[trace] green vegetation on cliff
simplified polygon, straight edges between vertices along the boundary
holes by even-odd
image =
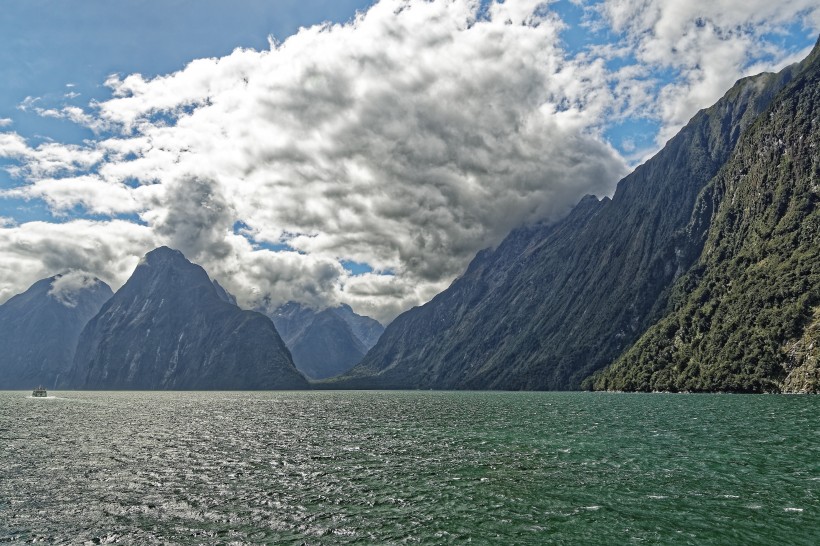
[[[674,284],[667,313],[611,366],[587,380],[585,386],[597,389],[650,391],[817,392],[819,383],[817,363],[820,327],[820,194],[820,57],[817,47],[791,83],[774,100],[772,104],[743,135],[730,161],[700,194],[689,229],[707,225],[705,246],[696,264]]]

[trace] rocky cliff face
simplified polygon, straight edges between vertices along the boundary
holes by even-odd
[[[0,389],[31,389],[41,384],[48,388],[54,388],[56,384],[70,369],[81,330],[113,294],[109,286],[100,280],[79,272],[71,272],[38,281],[22,294],[13,297],[0,307]]]
[[[343,304],[338,307],[331,310],[347,323],[356,338],[362,343],[366,350],[372,348],[378,341],[385,329],[380,322],[370,317],[360,315],[354,312],[351,307],[346,304]]]
[[[369,348],[373,346],[384,329],[377,321],[354,313],[350,307],[345,305],[335,308],[329,308],[318,312],[297,303],[291,302],[280,307],[270,315],[287,346],[291,351],[296,367],[309,378],[318,380],[336,376],[345,373],[361,360]]]
[[[693,222],[708,226],[705,246],[695,265],[675,284],[669,312],[656,323],[613,365],[587,383],[597,389],[641,390],[765,392],[818,392],[820,388],[818,365],[818,321],[820,314],[820,125],[820,44],[792,80],[742,138],[726,167],[711,181],[699,198]]]
[[[809,323],[804,329],[802,335],[799,339],[792,339],[786,342],[783,347],[784,358],[782,362],[784,370],[787,374],[780,387],[781,391],[791,393],[820,393],[820,306],[814,308],[813,315]]]
[[[613,361],[665,312],[670,285],[700,256],[707,224],[690,222],[697,205],[701,218],[710,218],[709,202],[697,201],[698,195],[730,157],[740,136],[798,71],[796,66],[777,74],[766,74],[741,80],[715,106],[701,112],[653,158],[619,182],[613,199],[584,198],[566,219],[555,224],[529,227],[514,231],[496,249],[480,252],[463,276],[427,304],[399,316],[358,366],[339,381],[338,386],[377,388],[577,389],[582,379]]]
[[[237,301],[235,296],[229,292],[219,284],[217,280],[213,280],[212,283],[216,291],[217,295],[221,300],[234,305],[237,305]]]
[[[307,382],[294,366],[289,353],[269,318],[259,313],[239,309],[210,279],[202,268],[188,261],[180,252],[163,247],[146,254],[128,281],[89,322],[81,334],[68,387],[91,389],[287,389],[308,387]]]

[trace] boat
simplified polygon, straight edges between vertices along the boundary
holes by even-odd
[[[35,388],[32,394],[32,397],[47,397],[47,392],[45,388],[41,386],[37,386],[39,387]]]

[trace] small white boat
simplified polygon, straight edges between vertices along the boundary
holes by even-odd
[[[47,392],[45,388],[41,386],[39,386],[32,392],[32,397],[47,397]]]

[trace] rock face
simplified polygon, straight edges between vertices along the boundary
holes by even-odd
[[[89,389],[159,389],[198,390],[291,389],[307,388],[307,382],[294,366],[289,353],[269,318],[259,313],[242,310],[232,303],[224,290],[219,290],[200,266],[191,263],[178,251],[162,247],[146,254],[128,281],[87,324],[80,337],[72,373],[66,386]]]
[[[354,313],[350,307],[346,305],[317,312],[292,301],[280,307],[270,315],[287,346],[291,351],[296,367],[309,378],[318,380],[336,376],[345,373],[361,360],[369,348],[375,344],[384,329],[376,320]]]
[[[814,315],[809,325],[804,328],[802,338],[787,341],[784,346],[785,357],[783,361],[783,366],[787,374],[781,386],[781,391],[791,393],[820,393],[820,306],[814,308]]]
[[[237,305],[236,297],[231,294],[225,289],[215,280],[213,280],[212,283],[215,289],[216,289],[217,295],[221,300],[234,305]]]
[[[739,138],[799,69],[796,65],[781,72],[740,80],[716,105],[700,112],[654,157],[621,180],[612,199],[587,197],[561,222],[517,229],[495,249],[483,251],[476,257],[462,277],[428,303],[399,316],[358,366],[339,380],[338,386],[367,388],[520,389],[575,389],[585,377],[611,363],[665,312],[670,285],[699,258],[711,213],[708,201],[698,200],[698,195],[729,159]]]
[[[349,305],[343,304],[332,310],[335,314],[343,319],[348,325],[355,336],[364,346],[368,350],[376,344],[385,330],[384,326],[375,319],[355,313]]]
[[[23,293],[13,297],[0,307],[0,389],[31,389],[41,384],[47,388],[54,388],[56,384],[70,369],[81,330],[113,294],[109,286],[100,280],[77,271],[40,280]]]
[[[704,250],[692,268],[675,283],[669,312],[608,369],[592,379],[588,385],[600,389],[637,390],[767,392],[820,392],[820,371],[818,365],[820,338],[820,121],[820,43],[792,81],[775,99],[770,107],[744,135],[730,161],[701,194],[695,209],[703,214],[700,222],[708,225]]]

